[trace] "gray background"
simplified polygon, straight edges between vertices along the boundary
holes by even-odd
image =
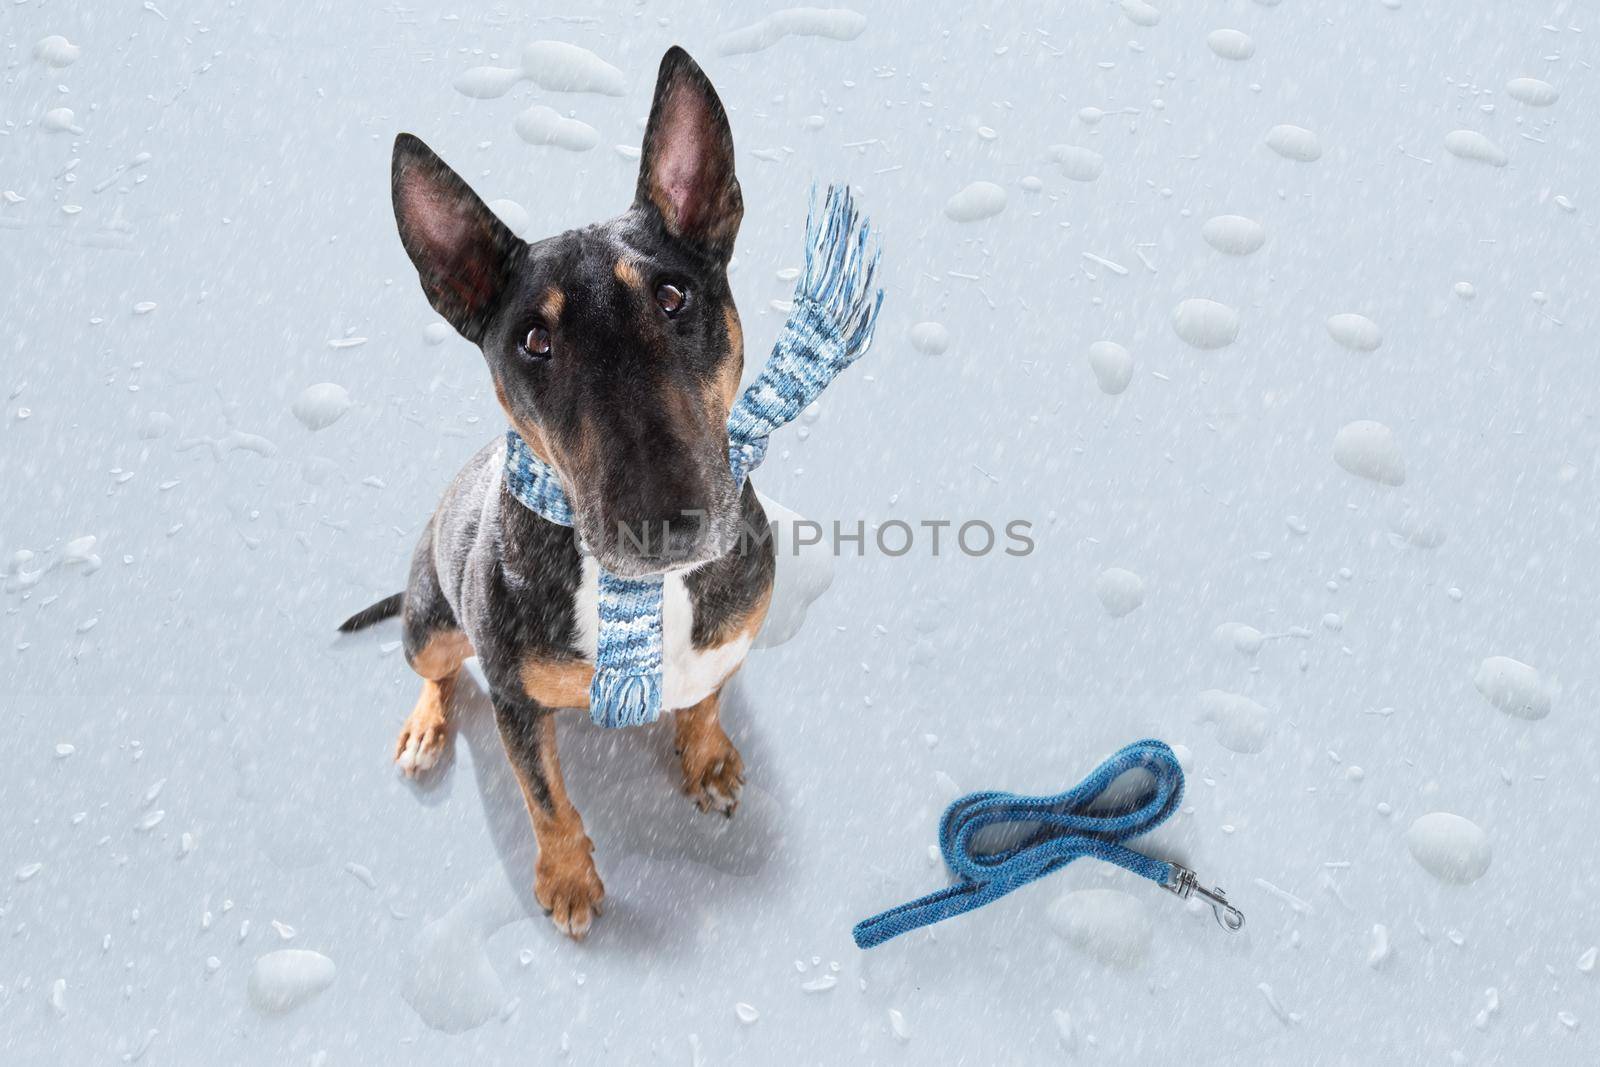
[[[719,56],[715,39],[770,12],[756,3],[322,5],[283,15],[275,4],[118,3],[7,3],[0,21],[0,185],[24,199],[0,205],[0,562],[27,548],[49,564],[72,538],[95,535],[101,568],[60,567],[0,598],[5,737],[0,773],[0,1059],[15,1063],[309,1063],[610,1062],[1125,1062],[1151,1056],[1211,1062],[1576,1062],[1600,1054],[1597,977],[1575,964],[1600,935],[1594,859],[1597,428],[1594,24],[1576,4],[1156,2],[1159,25],[1135,26],[1114,3],[857,5],[868,25],[852,42],[792,36],[757,54]],[[424,790],[397,779],[388,756],[416,688],[387,628],[336,646],[330,630],[345,613],[399,587],[414,538],[454,469],[502,426],[480,357],[465,342],[423,343],[431,316],[393,230],[386,166],[394,133],[417,132],[489,198],[516,199],[534,237],[616,214],[631,198],[637,144],[659,53],[676,41],[700,58],[730,108],[747,210],[734,277],[754,368],[780,325],[810,182],[849,179],[883,231],[886,302],[878,347],[827,394],[807,439],[787,430],[756,480],[765,493],[818,520],[1032,519],[1039,545],[1031,557],[843,558],[798,637],[749,661],[727,714],[752,784],[732,826],[710,826],[673,793],[667,728],[611,738],[570,722],[563,755],[609,891],[606,915],[582,947],[522,912],[530,834],[480,696],[467,694],[453,762]],[[858,954],[851,923],[944,882],[928,853],[938,812],[957,790],[1065,788],[1117,744],[1152,733],[1191,749],[1190,802],[1162,845],[1232,891],[1250,925],[1233,937],[1148,884],[1085,862],[962,921]],[[526,82],[501,99],[468,100],[451,82],[543,38],[587,46],[627,73],[627,96],[560,95]],[[1405,828],[1436,809],[1468,817],[1488,834],[1493,866],[1472,886],[1441,885],[1407,853]],[[263,1017],[245,993],[254,959],[281,946],[320,950],[339,968],[332,987],[285,1017]],[[1533,664],[1556,695],[1547,720],[1509,719],[1473,689],[1473,669],[1492,654]],[[1356,418],[1392,427],[1409,473],[1399,489],[1353,478],[1332,461],[1334,433]],[[1273,713],[1262,752],[1231,753],[1196,719],[1211,688],[1247,694]],[[1218,352],[1190,349],[1169,325],[1177,301],[1198,295],[1238,309],[1239,340]],[[601,134],[584,154],[522,143],[511,122],[533,102],[571,112]],[[1254,256],[1226,257],[1200,239],[1204,220],[1230,212],[1259,219],[1268,241]],[[289,412],[303,388],[327,380],[347,387],[355,408],[315,435]],[[1128,346],[1137,372],[1120,398],[1098,391],[1085,354],[1101,338]],[[944,216],[944,201],[974,179],[1007,188],[1003,214],[965,225]],[[1115,564],[1146,580],[1143,607],[1114,620],[1094,596],[1096,574]],[[1147,944],[1084,910],[1077,939],[1062,936],[1081,889],[1112,890]],[[1357,354],[1329,339],[1326,317],[1353,310],[1380,324],[1383,347]],[[1320,160],[1283,160],[1262,139],[1279,122],[1316,131]],[[1498,169],[1444,151],[1451,130],[1480,129],[1510,156]],[[1068,181],[1044,149],[1085,144],[1106,158],[1097,182]],[[1213,636],[1224,623],[1311,631],[1243,654]],[[52,72],[30,54],[52,32],[83,46],[76,64]],[[1228,25],[1257,42],[1244,63],[1213,55],[1205,35]],[[1561,90],[1554,107],[1531,109],[1503,91],[1525,74]],[[1448,535],[1430,550],[1394,535],[1407,507]],[[942,356],[916,351],[907,330],[925,319],[950,329]],[[267,438],[270,454],[209,447],[234,430]],[[73,107],[81,134],[40,129],[57,106]],[[1375,924],[1389,929],[1391,958],[1367,965]],[[163,437],[140,437],[155,411],[174,420]],[[1085,125],[1082,107],[1135,110]],[[803,992],[837,961],[836,988]]]

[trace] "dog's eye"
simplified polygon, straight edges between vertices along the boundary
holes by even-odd
[[[658,286],[655,295],[656,301],[661,309],[669,318],[674,317],[686,306],[688,299],[688,293],[683,289],[671,283],[663,283]]]
[[[549,331],[544,325],[536,325],[529,330],[523,341],[522,346],[525,353],[536,358],[547,358],[551,352],[551,336]]]

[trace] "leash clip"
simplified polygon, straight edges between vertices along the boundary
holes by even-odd
[[[1242,928],[1245,922],[1243,914],[1227,900],[1225,893],[1220,887],[1208,888],[1201,885],[1195,872],[1177,863],[1170,863],[1172,872],[1164,887],[1182,900],[1197,895],[1209,903],[1219,924],[1231,932],[1236,932]]]

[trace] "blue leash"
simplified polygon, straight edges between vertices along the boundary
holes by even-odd
[[[1148,739],[1135,742],[1113,754],[1072,790],[1052,796],[1032,797],[997,791],[971,793],[953,802],[941,818],[939,840],[945,862],[960,881],[947,888],[886,911],[857,924],[852,932],[859,949],[871,948],[912,930],[936,923],[990,903],[1085,856],[1113,863],[1158,884],[1184,899],[1197,894],[1210,903],[1220,924],[1234,932],[1243,926],[1244,915],[1228,903],[1222,890],[1201,887],[1193,871],[1181,865],[1153,859],[1124,846],[1123,842],[1157,828],[1179,808],[1184,790],[1184,775],[1176,756],[1164,742]],[[1153,787],[1130,809],[1090,812],[1096,802],[1120,775],[1141,768],[1154,777]],[[988,826],[1038,826],[1022,841],[992,852],[974,853],[973,839]]]

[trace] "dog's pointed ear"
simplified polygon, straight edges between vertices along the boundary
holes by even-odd
[[[449,166],[419,139],[403,132],[395,140],[391,172],[393,205],[401,240],[418,272],[423,289],[434,309],[471,342],[481,341],[485,328],[506,288],[514,264],[524,245]]]
[[[675,45],[663,55],[642,149],[635,205],[658,212],[667,233],[726,259],[731,253],[743,212],[742,197],[736,176],[732,135],[725,110],[708,78],[687,52]]]

